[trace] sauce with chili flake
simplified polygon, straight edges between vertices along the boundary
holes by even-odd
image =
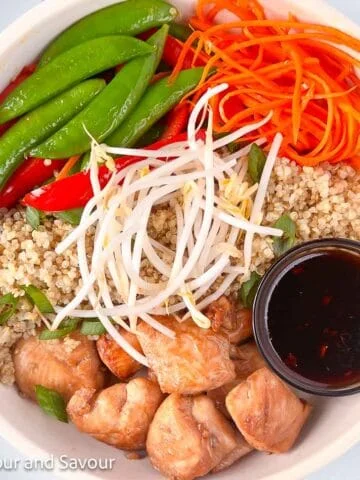
[[[287,366],[305,378],[330,386],[346,386],[360,381],[360,257],[344,251],[329,250],[303,258],[292,266],[282,277],[275,287],[267,308],[267,327],[273,347]]]

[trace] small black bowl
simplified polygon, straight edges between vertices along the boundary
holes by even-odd
[[[360,382],[356,380],[355,383],[345,385],[330,385],[306,378],[287,366],[275,349],[272,343],[268,329],[267,320],[267,314],[270,301],[277,285],[287,272],[300,263],[317,255],[331,251],[337,253],[350,254],[354,255],[360,259],[360,242],[339,238],[328,238],[303,243],[293,248],[287,252],[274,263],[264,276],[260,284],[254,301],[253,312],[253,327],[255,339],[258,347],[263,356],[275,373],[289,384],[300,390],[313,394],[325,396],[343,396],[358,393],[360,392]]]

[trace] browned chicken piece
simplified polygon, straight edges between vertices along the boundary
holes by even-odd
[[[232,465],[237,461],[249,453],[254,450],[245,440],[243,436],[238,432],[236,437],[237,443],[237,447],[225,457],[221,461],[211,472],[215,473],[219,472],[228,468]]]
[[[193,397],[171,394],[162,404],[156,413],[149,430],[146,446],[149,457],[154,467],[160,471],[167,478],[179,480],[190,480],[205,475],[224,462],[232,456],[234,461],[239,458],[238,452],[240,445],[243,446],[243,439],[239,444],[239,439],[236,434],[233,427],[215,407],[212,401],[205,394]]]
[[[127,379],[133,375],[142,368],[142,365],[123,350],[112,337],[107,334],[100,337],[97,341],[97,350],[102,361],[115,376],[123,380]],[[136,335],[123,329],[119,329],[119,331],[126,341],[132,345],[137,350],[142,353],[141,347]]]
[[[176,333],[176,338],[172,339],[157,331],[147,324],[143,322],[138,325],[138,337],[141,345],[150,367],[154,372],[158,380],[160,387],[164,393],[196,394],[216,388],[232,380],[235,375],[234,366],[229,357],[230,344],[228,340],[222,335],[209,330],[201,329],[191,320],[180,323],[172,316],[155,317],[156,319]]]
[[[64,339],[47,341],[32,337],[20,340],[16,345],[13,354],[16,383],[21,393],[35,401],[35,386],[40,385],[58,392],[67,402],[77,390],[83,387],[98,389],[102,388],[104,383],[104,370],[98,356],[95,343],[76,331]]]
[[[234,346],[231,350],[231,359],[232,357],[235,368],[236,379],[216,389],[212,390],[207,393],[210,398],[214,401],[216,406],[226,417],[230,418],[230,416],[225,405],[225,399],[229,392],[241,382],[247,379],[247,377],[257,370],[265,366],[266,364],[257,347],[256,346],[255,342],[249,342],[239,346]]]
[[[151,381],[158,384],[158,381],[156,375],[153,370],[152,370],[148,368],[147,371],[147,378]]]
[[[247,343],[234,347],[231,352],[231,357],[234,361],[236,374],[238,380],[240,381],[244,380],[251,374],[262,367],[266,366],[266,362],[260,353],[254,341],[252,341]]]
[[[103,442],[124,450],[137,450],[144,449],[148,430],[155,413],[163,399],[163,395],[157,385],[145,378],[134,378],[128,384],[122,383],[116,384],[98,393],[95,389],[83,388],[74,394],[67,407],[69,417],[79,430],[86,433]]]
[[[237,344],[246,340],[252,336],[252,317],[251,310],[240,307],[233,299],[223,296],[209,305],[203,313],[211,320],[212,329],[216,332],[222,332],[228,336],[230,343]]]
[[[232,418],[248,443],[256,449],[273,453],[280,453],[288,451],[296,440],[311,410],[310,405],[297,397],[278,377],[265,367],[256,371],[229,393],[226,399],[226,406]]]

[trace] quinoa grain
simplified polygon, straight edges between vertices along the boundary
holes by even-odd
[[[279,159],[274,168],[266,199],[263,221],[265,225],[272,225],[283,213],[289,213],[297,226],[297,243],[312,239],[333,236],[344,237],[360,240],[360,173],[347,165],[322,165],[318,167],[300,167],[286,159]],[[11,292],[18,296],[22,293],[18,285],[31,283],[43,289],[53,304],[62,305],[69,302],[81,286],[80,276],[75,247],[70,248],[62,255],[56,255],[55,247],[73,228],[59,219],[48,219],[35,231],[26,223],[24,209],[19,208],[11,211],[0,210],[0,294]],[[7,384],[14,383],[14,370],[11,357],[11,350],[18,339],[24,336],[34,335],[41,322],[35,310],[25,300],[21,300],[18,313],[8,323],[0,328],[0,381]],[[153,212],[148,227],[149,236],[174,251],[176,243],[176,217],[173,208],[161,206]],[[274,259],[272,247],[272,238],[255,236],[253,246],[252,268],[262,274]],[[156,283],[163,281],[162,275],[153,268],[146,259],[142,262],[141,274],[146,281]],[[171,265],[173,256],[165,249],[160,255],[165,262]],[[238,291],[240,279],[231,286],[230,291]],[[214,283],[213,290],[221,283],[221,277]],[[170,305],[179,300],[175,297],[168,300]],[[243,261],[241,259],[232,259],[232,264]],[[69,341],[68,348],[74,348],[74,344]],[[243,236],[239,243],[240,250]],[[90,254],[90,239],[88,245]]]

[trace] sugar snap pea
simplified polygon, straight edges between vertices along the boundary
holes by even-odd
[[[126,120],[105,142],[112,146],[132,146],[162,117],[181,100],[184,95],[196,87],[201,78],[203,68],[199,67],[181,71],[174,83],[169,83],[168,76],[149,86],[145,94],[135,109]]]
[[[119,35],[128,35],[133,36],[157,26],[170,22],[176,18],[178,12],[175,7],[161,0],[129,0],[105,8],[95,12],[85,17],[67,29],[54,40],[44,52],[40,61],[40,66],[44,65],[63,52],[85,41],[103,36],[118,34]]]
[[[193,31],[188,25],[171,22],[169,30],[169,34],[178,39],[184,42],[185,42],[192,33]]]
[[[0,138],[0,189],[4,186],[9,177],[22,162],[30,148],[44,140],[67,122],[76,114],[94,97],[105,87],[105,81],[101,79],[93,79],[84,82],[74,87],[70,90],[51,100],[22,118]]]
[[[168,32],[168,26],[164,25],[146,41],[154,49],[153,54],[135,59],[125,65],[110,83],[91,103],[66,125],[43,143],[30,152],[32,156],[43,158],[65,158],[85,152],[90,149],[91,143],[87,130],[99,143],[110,135],[128,116],[136,106],[147,87],[160,61]]]
[[[134,147],[139,148],[146,147],[158,141],[165,129],[165,125],[161,120],[154,124],[139,140]],[[90,151],[86,151],[80,160],[80,171],[87,170],[89,166],[90,158]]]
[[[15,89],[0,106],[0,124],[10,120],[26,113],[74,85],[101,72],[140,55],[145,55],[153,52],[153,47],[135,38],[120,36],[110,36],[91,40],[79,45],[57,57],[54,61],[38,70]]]

